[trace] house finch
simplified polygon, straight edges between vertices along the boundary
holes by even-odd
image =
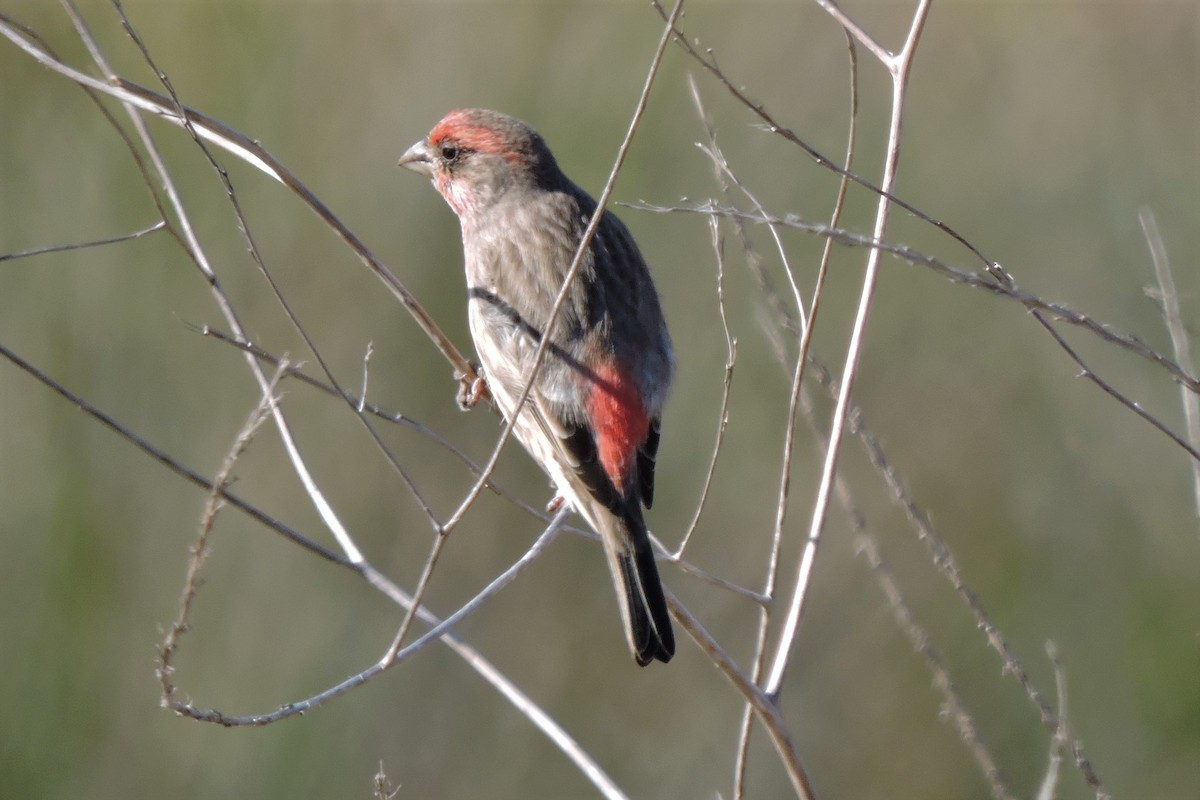
[[[604,214],[551,329],[549,344],[520,414],[515,406],[531,376],[535,355],[582,235],[596,207],[595,201],[562,173],[543,139],[527,125],[506,115],[486,110],[456,110],[445,116],[425,138],[406,151],[399,164],[429,177],[460,220],[464,250],[470,331],[492,396],[507,420],[515,419],[513,434],[552,479],[561,495],[601,537],[613,578],[632,653],[640,665],[673,657],[675,639],[641,508],[651,506],[661,415],[673,368],[673,354],[657,294],[646,265],[628,229],[611,213]]]

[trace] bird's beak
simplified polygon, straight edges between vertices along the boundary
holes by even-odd
[[[398,165],[431,178],[433,177],[434,161],[427,142],[423,140],[411,146],[399,159]]]

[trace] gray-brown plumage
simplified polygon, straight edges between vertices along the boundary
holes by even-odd
[[[653,659],[668,661],[674,653],[674,640],[666,603],[643,516],[653,501],[655,458],[659,441],[660,418],[673,371],[672,350],[658,297],[645,263],[627,228],[611,213],[604,214],[551,332],[549,348],[519,416],[515,411],[554,303],[596,203],[564,176],[543,139],[523,122],[491,110],[452,111],[402,157],[400,164],[428,176],[460,219],[464,249],[470,330],[492,395],[506,419],[514,419],[514,435],[554,481],[557,490],[602,538],[634,658],[643,666]]]

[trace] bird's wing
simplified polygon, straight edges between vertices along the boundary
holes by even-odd
[[[653,501],[656,460],[660,437],[661,423],[659,418],[652,418],[650,422],[649,432],[646,441],[639,447],[637,455],[637,470],[642,503],[648,508],[652,507]]]
[[[526,412],[545,435],[546,440],[554,444],[561,461],[579,480],[591,496],[611,511],[621,514],[626,502],[605,471],[600,460],[593,430],[583,421],[574,422],[565,420],[556,412],[553,405],[536,385],[531,390]]]

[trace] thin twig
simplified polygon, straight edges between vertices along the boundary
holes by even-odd
[[[122,26],[170,97],[177,117],[218,176],[234,214],[238,228],[251,257],[281,308],[333,385],[346,397],[320,352],[282,294],[257,245],[241,207],[238,195],[226,170],[217,162],[188,116],[182,103],[168,77],[156,64],[144,42],[117,0],[112,1]],[[322,520],[350,559],[361,561],[363,557],[352,537],[341,521],[309,470],[292,430],[281,411],[277,407],[273,409],[273,417],[293,469]],[[437,525],[432,510],[409,475],[361,413],[357,415],[368,434],[420,505],[433,525]],[[146,149],[151,152],[165,185],[171,182],[161,158],[140,116],[127,106],[127,110],[142,137]],[[215,294],[225,295],[212,269],[202,267]],[[246,361],[256,381],[262,386],[262,373],[257,364],[247,357]],[[97,63],[113,81],[117,77],[102,60]],[[181,203],[173,200],[178,217],[185,219]],[[240,333],[236,319],[226,316],[236,332]],[[88,34],[80,21],[77,25],[81,36]],[[200,242],[193,236],[190,243],[198,251]],[[94,48],[93,57],[99,57],[98,48]],[[62,0],[66,6],[72,0]],[[205,262],[197,260],[197,267]],[[225,304],[232,311],[227,298]]]
[[[240,430],[213,480],[201,519],[197,541],[191,548],[177,617],[168,629],[160,646],[157,673],[162,689],[161,707],[177,710],[182,704],[175,697],[176,688],[170,680],[174,672],[173,659],[183,634],[190,630],[192,611],[199,585],[199,576],[209,553],[208,543],[217,515],[223,504],[223,496],[232,479],[232,471],[238,460],[248,447],[257,431],[270,415],[271,409],[277,403],[276,392],[279,382],[286,370],[281,367],[275,372],[265,393]]]
[[[802,800],[815,800],[816,794],[792,740],[790,731],[777,704],[743,673],[734,661],[715,639],[670,591],[666,590],[665,594],[672,616],[736,689],[752,706],[774,744],[798,798]]]
[[[691,36],[676,28],[676,43],[693,59],[717,79],[738,102],[761,119],[769,132],[779,136],[798,147],[818,165],[844,177],[868,190],[949,236],[977,257],[986,267],[995,262],[986,257],[978,248],[962,235],[945,223],[927,214],[901,198],[890,193],[862,177],[841,167],[833,160],[825,156],[774,117],[760,104],[754,102],[737,83],[728,77],[717,65],[710,48],[703,48],[697,37]],[[661,17],[666,18],[666,13],[657,0],[652,0],[652,4]],[[871,51],[887,56],[892,55],[876,44]]]
[[[952,678],[927,633],[916,620],[911,609],[905,601],[893,574],[883,561],[876,539],[864,532],[855,538],[859,549],[865,557],[886,597],[897,625],[908,639],[911,646],[924,660],[933,678],[933,684],[941,696],[944,713],[954,724],[989,784],[992,797],[996,800],[1014,800],[1015,796],[1005,782],[972,717],[964,705]]]
[[[928,516],[915,501],[876,438],[858,428],[859,420],[856,414],[852,419],[851,431],[865,448],[872,464],[884,480],[895,501],[903,510],[930,554],[931,562],[951,584],[990,646],[1001,657],[1004,673],[1012,675],[1036,710],[1044,727],[1056,735],[1062,728],[1052,709],[1032,681],[1022,663],[988,613],[976,593],[966,582],[953,554]],[[1071,739],[1069,746],[1072,757],[1088,785],[1094,789],[1098,800],[1109,800],[1110,796],[1104,789],[1080,742]]]
[[[83,242],[45,246],[12,253],[0,254],[0,262],[40,255],[102,246],[126,242],[138,239],[167,227],[164,221],[160,220],[151,225],[133,232],[114,237]]]
[[[1054,668],[1059,726],[1051,737],[1046,771],[1035,800],[1055,800],[1058,781],[1060,776],[1063,753],[1067,750],[1069,737],[1066,675],[1054,642],[1050,641],[1046,643],[1046,653]]]
[[[781,688],[802,617],[818,546],[825,524],[854,382],[857,375],[877,280],[881,251],[873,247],[868,253],[859,304],[852,329],[830,431],[828,447],[808,532],[782,630],[763,686],[768,695],[776,696]],[[928,0],[921,0],[915,12],[905,45],[895,58],[885,62],[892,79],[892,105],[884,169],[872,238],[878,241],[884,240],[890,214],[889,196],[894,186],[899,156],[901,131],[910,67],[928,10]]]
[[[716,218],[711,218],[710,230],[716,261],[716,293],[719,315],[722,322],[727,352],[724,370],[722,397],[714,446],[697,505],[692,519],[672,556],[673,560],[680,561],[691,537],[697,527],[710,493],[729,420],[729,408],[736,355],[737,341],[731,334],[726,313],[724,291],[724,268],[723,245]]]
[[[807,232],[830,237],[843,244],[869,247],[894,255],[911,264],[929,267],[949,280],[985,290],[992,294],[1014,300],[1024,305],[1080,370],[1079,376],[1086,378],[1141,417],[1183,449],[1194,459],[1200,460],[1200,448],[1194,446],[1160,420],[1104,380],[1088,366],[1051,323],[1051,319],[1075,326],[1142,358],[1168,372],[1172,378],[1192,391],[1200,392],[1200,381],[1173,360],[1149,347],[1134,336],[1119,331],[1113,326],[1059,303],[1050,302],[1019,287],[1008,272],[997,262],[987,274],[974,273],[951,265],[906,246],[877,241],[868,236],[800,220],[794,216],[775,217],[718,206],[710,203],[696,206],[668,206],[641,204],[629,204],[637,209],[661,213],[692,213],[736,218],[759,224],[783,225]]]
[[[818,269],[808,319],[805,319],[803,303],[797,292],[797,316],[800,325],[799,346],[792,372],[792,379],[780,471],[780,484],[772,536],[772,545],[764,594],[771,598],[775,597],[783,540],[783,531],[788,509],[797,410],[801,402],[803,380],[833,249],[833,240],[826,239]],[[857,139],[858,107],[858,64],[854,38],[847,33],[846,37],[849,72],[849,106],[845,171],[852,171]],[[735,800],[744,796],[751,730],[749,706],[743,716],[735,766],[734,789]],[[771,619],[769,605],[762,610],[756,644],[753,677],[756,683],[761,682],[766,665],[767,645]],[[849,186],[849,179],[843,176],[840,180],[829,223],[830,227],[837,227],[841,219]],[[739,187],[760,213],[765,213],[765,208],[736,177],[722,156],[716,160],[723,173]],[[775,226],[770,226],[784,267],[790,277],[791,270],[786,258]]]
[[[212,481],[198,471],[186,465],[132,430],[85,399],[64,386],[7,347],[0,343],[0,357],[4,358],[59,395],[93,419],[142,451],[173,473],[208,492],[219,491],[222,499],[231,506],[238,509],[269,529],[283,536],[293,543],[321,558],[337,565],[354,568],[352,563],[339,554],[311,540],[237,495],[214,485]]]
[[[1169,333],[1176,362],[1191,375],[1195,373],[1190,350],[1190,342],[1182,320],[1178,294],[1166,248],[1153,213],[1147,206],[1139,209],[1139,218],[1150,252],[1158,287],[1155,295],[1162,305],[1164,321]],[[1185,429],[1188,443],[1200,451],[1200,395],[1185,386],[1181,386],[1180,391],[1185,420]],[[1193,474],[1193,486],[1197,515],[1200,516],[1200,460],[1194,458],[1188,460]]]
[[[255,141],[218,121],[182,104],[178,106],[170,99],[109,72],[111,83],[107,83],[70,67],[28,37],[23,28],[6,15],[0,13],[0,33],[41,64],[82,86],[107,95],[180,126],[190,125],[199,137],[220,147],[288,187],[326,223],[385,285],[402,304],[455,370],[473,379],[476,375],[473,365],[453,344],[416,298],[406,287],[327,206],[278,160]]]

